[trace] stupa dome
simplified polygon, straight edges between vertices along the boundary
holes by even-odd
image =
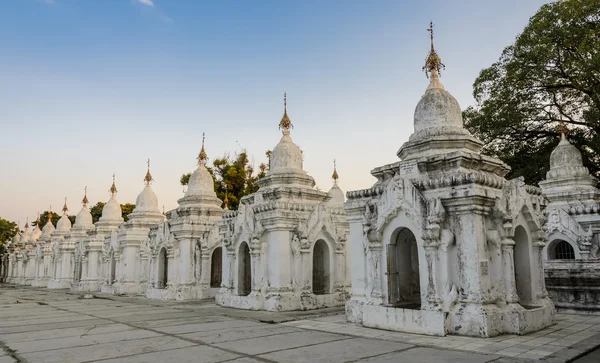
[[[37,223],[36,226],[32,232],[30,239],[31,242],[36,242],[40,237],[42,233],[42,231],[39,227],[39,218]]]
[[[138,196],[136,200],[136,206],[133,212],[153,212],[160,213],[159,209],[158,200],[156,195],[151,188],[150,184],[147,184],[142,191]]]
[[[329,202],[329,204],[334,205],[343,205],[345,201],[345,199],[344,192],[339,187],[337,183],[335,183],[329,191],[328,193],[331,198]]]
[[[48,219],[47,223],[44,226],[42,230],[42,236],[45,237],[49,237],[55,230],[55,228],[51,221],[51,217],[52,213],[50,210],[48,215]]]
[[[284,95],[284,114],[280,122],[279,126],[282,131],[283,135],[280,141],[273,150],[271,154],[269,172],[273,173],[293,171],[303,171],[303,167],[302,152],[298,146],[293,142],[290,136],[290,130],[293,126],[289,117],[287,114],[287,103]]]
[[[19,232],[17,232],[13,238],[12,240],[12,244],[14,245],[18,244],[21,240],[21,233]]]
[[[102,221],[117,221],[115,220],[123,221],[122,215],[122,211],[120,205],[116,199],[115,195],[112,195],[108,202],[104,205],[102,211],[102,215],[100,219]]]
[[[203,133],[202,147],[198,157],[198,167],[191,175],[188,182],[188,186],[185,195],[186,197],[207,195],[216,197],[216,194],[214,190],[214,180],[212,176],[208,171],[205,166],[207,160],[207,156],[204,145],[204,135]]]
[[[414,126],[415,132],[434,127],[454,127],[463,128],[462,112],[458,101],[447,91],[443,87],[435,75],[432,79],[430,84],[415,109],[414,116]]]
[[[561,139],[559,143],[550,155],[550,170],[547,172],[546,177],[548,179],[564,177],[587,176],[589,175],[589,170],[583,166],[583,162],[581,152],[573,145],[569,142],[564,133],[561,133]]]
[[[29,230],[29,226],[28,221],[25,226],[25,228],[20,241],[22,243],[26,243],[30,241],[31,235],[31,231]]]
[[[57,224],[56,231],[57,232],[67,232],[71,229],[72,225],[68,217],[65,212],[59,220]]]

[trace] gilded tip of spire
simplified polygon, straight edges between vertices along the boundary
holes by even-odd
[[[147,162],[148,166],[147,172],[144,178],[144,180],[146,183],[146,185],[149,185],[153,180],[153,179],[150,172],[150,160],[149,158]]]
[[[205,133],[203,133],[202,138],[202,145],[201,150],[198,157],[198,161],[200,165],[205,165],[208,158],[205,149]]]
[[[285,135],[289,134],[290,130],[293,126],[289,117],[287,114],[287,95],[288,94],[284,93],[284,114],[279,124],[279,129],[281,129],[282,130],[284,135]]]
[[[68,211],[67,202],[67,197],[65,197],[65,201],[64,205],[62,209],[63,213],[66,213]]]
[[[87,196],[87,185],[84,190],[84,197],[82,201],[83,204],[88,204],[89,202]]]
[[[117,192],[117,189],[115,183],[115,175],[113,172],[113,181],[110,189],[109,190],[109,191],[113,197]]]
[[[559,134],[560,132],[561,138],[562,140],[567,139],[567,135],[569,134],[569,130],[568,128],[563,121],[560,121],[556,129]]]
[[[334,161],[334,170],[332,176],[332,180],[333,178],[334,183],[338,183],[337,182],[339,178],[339,176],[337,172],[336,163],[335,158]]]
[[[431,46],[430,51],[426,59],[426,62],[422,69],[425,73],[427,78],[432,78],[432,82],[439,77],[441,71],[445,69],[445,65],[441,61],[441,59],[435,50],[434,45],[433,23],[430,21],[430,25],[427,30],[430,34],[430,40]]]

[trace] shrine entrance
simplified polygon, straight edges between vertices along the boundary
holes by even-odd
[[[250,294],[251,290],[251,264],[250,251],[247,242],[242,242],[240,246],[238,257],[238,294],[241,296],[246,296]]]
[[[315,244],[313,250],[312,288],[314,294],[323,294],[330,293],[330,262],[329,249],[326,242],[323,240],[318,240]]]
[[[158,289],[162,289],[166,288],[168,280],[168,261],[166,248],[163,247],[159,252],[158,267]]]
[[[421,309],[419,262],[418,248],[414,234],[407,228],[402,228],[395,231],[392,235],[391,241],[387,246],[387,267],[388,297],[388,304],[397,307],[412,309]]]
[[[519,297],[519,302],[522,306],[527,307],[531,305],[533,300],[532,291],[531,261],[530,254],[530,247],[529,238],[527,232],[523,226],[520,225],[516,227],[514,237],[515,244],[514,249],[514,260],[515,278],[517,293]]]
[[[211,263],[211,272],[210,287],[217,288],[215,287],[220,287],[222,278],[222,247],[218,247],[212,252]]]

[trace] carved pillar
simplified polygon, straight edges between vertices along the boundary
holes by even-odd
[[[334,288],[337,291],[342,291],[345,285],[345,275],[346,277],[345,266],[346,256],[344,250],[336,249],[335,254],[335,262],[336,264]]]
[[[436,258],[440,250],[438,241],[428,241],[424,244],[425,256],[428,272],[427,295],[427,302],[432,305],[439,303],[441,294],[439,290],[437,280],[438,276],[438,259]],[[440,263],[442,260],[447,263],[447,254],[443,253],[440,257]],[[447,280],[447,273],[444,273],[445,277]],[[447,272],[447,266],[446,270],[441,270]],[[445,264],[441,266],[446,266]]]
[[[504,277],[506,288],[506,299],[508,303],[519,303],[519,298],[516,288],[515,274],[514,261],[514,250],[515,242],[511,238],[507,238],[502,241],[502,254]]]
[[[298,265],[299,265],[298,281],[301,290],[311,291],[312,281],[311,282],[312,270],[308,267],[311,266],[311,249],[300,249],[300,256]]]
[[[260,272],[262,271],[261,266],[260,260],[261,252],[260,239],[253,238],[250,245],[251,265],[251,288],[253,292],[258,292],[260,289],[260,283],[261,279]]]
[[[378,242],[374,242],[369,244],[369,248],[367,253],[368,263],[369,277],[371,289],[370,294],[372,298],[378,299],[382,299],[383,296],[382,291],[381,268],[380,263],[381,262],[382,244]]]
[[[538,296],[542,298],[547,298],[548,294],[545,283],[545,279],[543,263],[543,256],[542,251],[546,244],[542,239],[538,239],[537,241],[533,243],[534,248],[536,248],[536,253],[539,275],[539,284],[540,290]]]
[[[211,271],[210,266],[210,256],[208,250],[209,249],[202,249],[201,252],[201,266],[200,279],[199,281],[201,286],[204,287],[208,288],[210,285],[210,275]]]

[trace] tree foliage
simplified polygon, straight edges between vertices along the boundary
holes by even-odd
[[[228,205],[229,209],[236,210],[242,197],[249,194],[256,192],[259,188],[257,180],[266,176],[268,169],[268,164],[262,163],[259,165],[257,174],[252,162],[250,163],[247,152],[244,150],[231,156],[228,152],[222,157],[215,159],[212,166],[207,166],[207,170],[213,176],[215,191],[219,199],[224,200],[227,193]],[[188,184],[191,173],[181,175],[180,181],[183,186]],[[271,151],[269,150],[265,154],[270,160]]]
[[[17,223],[4,219],[0,217],[0,246],[1,246],[7,241],[12,240],[12,239],[16,234],[19,230]]]
[[[90,208],[90,212],[92,216],[92,220],[94,224],[95,223],[101,218],[102,214],[103,206],[104,208],[105,203],[101,202],[98,202],[98,203]],[[124,218],[124,221],[128,221],[128,215],[133,212],[133,209],[135,209],[135,204],[127,203],[126,204],[122,204],[120,205],[122,213],[122,217]]]
[[[39,217],[40,225],[40,230],[47,223],[48,219],[48,214],[52,212],[51,217],[52,224],[56,227],[58,221],[61,217],[62,216],[55,212],[44,211]],[[74,224],[75,220],[76,217],[71,215],[72,216],[68,216],[68,217],[71,222],[71,224]],[[37,223],[38,222],[34,221],[31,224],[32,227],[35,227]]]
[[[556,126],[562,121],[571,129],[569,139],[582,153],[585,165],[594,174],[600,173],[600,0],[566,0],[546,4],[541,7],[512,45],[505,48],[498,62],[481,71],[473,86],[473,94],[478,104],[464,111],[465,126],[474,134],[485,142],[484,152],[502,159],[512,168],[510,177],[523,176],[528,183],[535,183],[545,178],[545,174],[549,167],[549,155],[560,139]]]

